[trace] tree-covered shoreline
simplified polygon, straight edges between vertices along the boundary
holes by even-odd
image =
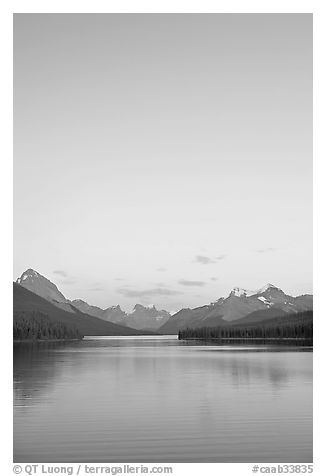
[[[44,314],[38,311],[35,311],[31,313],[25,313],[23,312],[14,314],[13,329],[13,337],[14,341],[29,341],[46,340],[50,341],[80,339],[84,337],[75,326],[70,326],[62,322],[58,321],[53,322]]]
[[[313,342],[313,315],[312,311],[305,311],[305,312],[293,314],[255,323],[248,323],[240,325],[227,323],[222,326],[212,327],[190,328],[179,330],[178,336],[179,340],[193,339],[223,341],[258,341],[295,341],[299,340]]]

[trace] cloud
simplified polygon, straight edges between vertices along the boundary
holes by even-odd
[[[178,283],[184,286],[202,286],[206,285],[206,283],[202,281],[198,281],[184,280],[179,280]]]
[[[215,263],[215,260],[205,256],[199,255],[198,254],[195,258],[195,261],[201,264],[211,264]]]
[[[68,275],[64,270],[54,270],[53,273],[65,278],[69,276]]]
[[[216,260],[222,260],[227,256],[225,255],[220,255],[216,257],[212,258],[207,256],[199,255],[198,254],[195,258],[195,262],[206,265],[207,264],[212,264],[216,263]]]
[[[171,296],[176,295],[183,294],[182,292],[166,288],[158,287],[156,288],[149,289],[143,290],[137,290],[122,288],[117,289],[117,292],[122,295],[126,297],[137,298],[146,297],[144,298],[155,296]]]

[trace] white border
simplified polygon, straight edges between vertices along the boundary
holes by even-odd
[[[325,194],[326,184],[325,163],[326,159],[325,148],[325,87],[326,81],[325,68],[326,22],[324,2],[320,1],[198,1],[180,1],[176,0],[154,1],[109,1],[36,0],[32,1],[1,2],[0,18],[1,80],[1,136],[4,141],[1,159],[1,183],[0,187],[1,219],[1,269],[0,274],[2,334],[1,351],[1,375],[2,381],[1,400],[3,413],[2,428],[1,460],[5,467],[2,474],[12,474],[12,324],[11,320],[12,308],[12,172],[12,12],[24,12],[28,13],[39,12],[57,13],[76,12],[94,13],[115,12],[210,12],[249,13],[254,12],[287,13],[310,12],[314,14],[314,299],[315,303],[314,356],[314,474],[322,474],[325,469],[323,434],[324,434],[325,374],[323,363],[323,343],[326,317],[324,299],[325,250],[326,246],[325,227]],[[174,474],[215,474],[251,474],[251,465],[245,464],[174,464]]]

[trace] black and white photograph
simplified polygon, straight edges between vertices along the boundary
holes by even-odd
[[[294,468],[293,472],[312,473],[313,451],[313,13],[145,13],[63,13],[13,13],[13,463],[25,473],[31,464],[89,464],[102,466],[151,464],[158,473],[171,473],[174,463],[246,463],[258,475],[263,464]]]

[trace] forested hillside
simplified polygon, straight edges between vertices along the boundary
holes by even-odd
[[[304,312],[282,316],[259,322],[251,323],[245,323],[237,325],[223,325],[215,327],[189,328],[179,331],[179,339],[192,339],[194,338],[207,340],[212,339],[298,339],[305,339],[312,340],[313,336],[313,311],[306,311]]]
[[[54,326],[58,323],[65,325],[67,329],[72,329],[76,328],[81,335],[139,335],[147,333],[108,322],[81,312],[77,308],[75,313],[68,312],[59,308],[50,302],[36,294],[26,289],[18,284],[14,283],[13,292],[13,308],[14,322],[20,319],[35,319],[35,316],[46,316]]]
[[[23,313],[14,315],[13,328],[13,336],[14,340],[45,340],[68,339],[81,339],[84,337],[81,333],[75,326],[71,326],[59,321],[52,322],[47,316],[38,311],[35,311],[29,314]]]

